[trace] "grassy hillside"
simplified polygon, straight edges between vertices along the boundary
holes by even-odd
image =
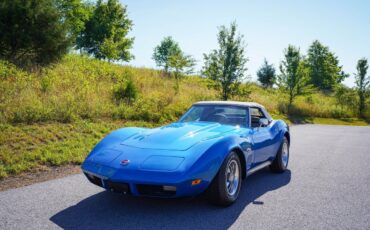
[[[211,99],[215,99],[215,91],[207,89],[207,82],[203,79],[196,77],[190,77],[184,80],[179,94],[175,96],[174,84],[173,80],[163,76],[160,71],[142,68],[124,67],[77,56],[68,56],[59,64],[51,68],[44,69],[38,74],[27,74],[6,63],[0,63],[0,75],[1,79],[0,88],[2,94],[0,100],[0,121],[4,123],[28,123],[52,121],[57,122],[69,122],[81,119],[118,119],[141,120],[156,122],[161,122],[173,120],[194,101]],[[130,107],[124,103],[117,104],[113,98],[113,90],[129,79],[132,79],[139,90],[139,97]]]
[[[52,67],[42,70],[36,74],[30,74],[22,71],[7,63],[0,62],[0,123],[13,123],[62,122],[70,122],[82,119],[117,119],[136,120],[161,123],[175,120],[183,111],[195,101],[204,100],[219,99],[216,91],[208,88],[209,82],[205,79],[195,76],[186,78],[182,81],[179,93],[176,95],[174,80],[156,70],[117,65],[74,55],[69,55],[62,62]],[[294,104],[291,115],[296,116],[330,118],[349,118],[355,116],[349,108],[337,106],[334,98],[317,92],[309,96],[299,97]],[[242,85],[247,91],[251,91],[250,96],[236,96],[231,99],[245,101],[255,101],[261,103],[273,114],[286,114],[287,108],[284,96],[276,90],[265,90],[254,84]],[[139,98],[131,105],[116,102],[113,97],[114,90],[131,78],[139,90]]]
[[[0,178],[31,170],[45,169],[46,167],[67,164],[80,164],[90,149],[106,134],[111,130],[124,126],[156,126],[176,120],[193,102],[201,100],[218,100],[218,95],[215,90],[208,88],[209,82],[205,79],[195,76],[185,78],[181,83],[179,93],[176,95],[174,80],[158,71],[150,69],[116,65],[75,55],[69,55],[57,65],[44,69],[32,74],[20,70],[7,62],[0,62]],[[254,84],[242,85],[244,90],[252,92],[247,96],[235,96],[233,100],[248,101],[255,101],[264,105],[275,117],[293,121],[297,120],[313,123],[325,123],[366,125],[366,122],[353,118],[355,116],[350,108],[337,106],[334,98],[320,93],[298,98],[290,115],[286,115],[287,108],[284,96],[276,90],[265,90]],[[123,102],[117,102],[114,98],[114,91],[130,79],[133,81],[139,92],[138,99],[129,105]]]
[[[79,121],[67,124],[57,123],[31,124],[33,125],[20,124],[16,125],[0,124],[0,179],[9,176],[32,170],[44,170],[51,166],[57,166],[67,164],[81,164],[84,158],[97,142],[112,130],[125,126],[134,126],[153,127],[153,124],[142,122],[106,121],[98,121],[94,122],[84,121]]]

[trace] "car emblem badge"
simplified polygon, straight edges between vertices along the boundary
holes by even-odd
[[[131,162],[127,159],[122,160],[120,163],[122,166],[125,166],[129,164]]]

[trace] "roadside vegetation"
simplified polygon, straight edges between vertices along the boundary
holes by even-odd
[[[80,121],[68,124],[56,123],[48,123],[28,125],[24,124],[13,125],[7,124],[0,124],[0,159],[2,163],[0,165],[0,179],[11,175],[15,175],[27,171],[45,170],[49,167],[70,164],[81,164],[86,155],[94,146],[99,140],[112,130],[116,129],[123,126],[138,126],[151,127],[153,124],[142,122],[106,121],[98,121],[94,122],[86,121]]]
[[[182,80],[180,92],[176,93],[175,80],[162,72],[157,70],[118,65],[77,55],[68,55],[56,65],[45,68],[39,73],[28,73],[6,62],[0,62],[0,178],[18,174],[25,171],[44,170],[48,167],[70,164],[80,164],[84,158],[95,144],[110,131],[120,127],[133,126],[154,127],[174,121],[195,101],[204,100],[219,100],[219,92],[210,86],[209,80],[195,76],[187,76]],[[350,125],[368,125],[366,121],[356,118],[356,111],[350,107],[338,105],[336,98],[318,91],[308,95],[298,96],[293,103],[289,115],[287,104],[282,93],[277,89],[272,88],[266,89],[254,83],[240,85],[242,90],[250,92],[246,95],[235,95],[229,100],[255,101],[264,105],[272,113],[273,117],[295,123],[341,124]]]
[[[131,60],[135,56],[129,52],[135,40],[127,36],[134,23],[127,17],[127,8],[117,0],[98,1],[94,4],[78,0],[49,0],[35,1],[5,0],[0,6],[0,46],[0,179],[27,171],[39,170],[67,164],[80,164],[91,148],[110,131],[120,127],[131,126],[153,127],[176,121],[193,102],[204,100],[227,100],[254,101],[264,105],[273,117],[283,119],[290,123],[313,123],[326,124],[369,125],[370,111],[368,64],[366,59],[360,59],[357,64],[356,87],[350,88],[340,83],[349,75],[344,73],[335,54],[318,41],[314,41],[306,53],[293,45],[288,45],[282,53],[282,60],[277,70],[267,59],[256,74],[260,82],[251,82],[248,78],[245,37],[238,33],[236,22],[220,27],[217,35],[218,47],[204,55],[204,64],[200,75],[194,74],[195,59],[181,49],[178,43],[171,37],[166,37],[154,48],[153,59],[161,69],[137,68],[116,63]],[[51,27],[44,26],[46,20]]]

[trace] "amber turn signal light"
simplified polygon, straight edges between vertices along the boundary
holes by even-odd
[[[200,184],[202,180],[200,179],[196,179],[192,181],[192,186]]]

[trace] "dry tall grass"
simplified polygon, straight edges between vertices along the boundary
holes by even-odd
[[[30,123],[50,121],[61,122],[69,122],[82,119],[114,119],[139,120],[153,122],[169,122],[178,118],[193,102],[201,100],[214,100],[218,98],[218,92],[208,87],[209,83],[206,79],[194,76],[184,78],[181,83],[179,93],[176,94],[174,80],[160,71],[146,68],[137,68],[109,63],[75,55],[68,55],[64,60],[55,66],[44,69],[39,73],[30,74],[20,70],[8,63],[0,62],[0,123]],[[346,118],[355,116],[351,108],[338,107],[334,98],[319,93],[297,98],[289,115],[334,118]],[[278,90],[272,89],[266,90],[252,83],[242,86],[252,93],[248,96],[234,96],[234,100],[261,102],[272,114],[283,114],[287,112],[286,99]],[[113,97],[113,89],[118,84],[122,84],[129,79],[134,82],[139,91],[138,99],[130,105],[123,103],[117,104]]]

